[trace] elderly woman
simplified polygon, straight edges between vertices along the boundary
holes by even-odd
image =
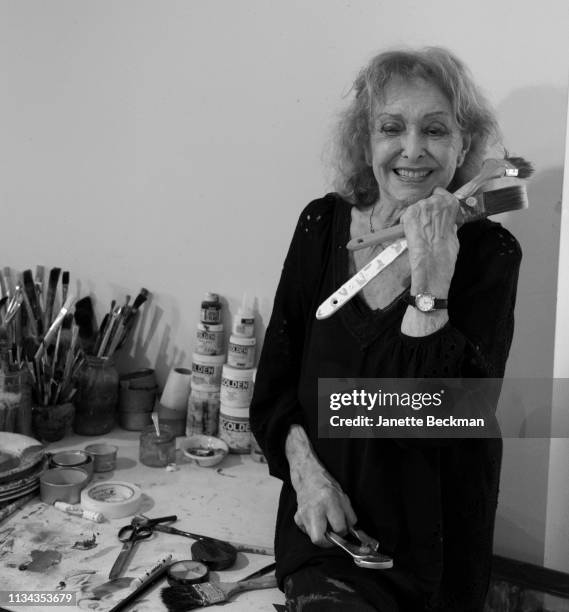
[[[283,480],[276,529],[277,577],[286,594],[288,610],[357,611],[482,611],[488,586],[502,447],[499,439],[461,439],[421,445],[394,439],[319,439],[317,431],[317,378],[366,377],[502,377],[513,333],[515,296],[521,253],[517,241],[499,224],[485,219],[456,227],[458,201],[451,193],[478,172],[489,145],[500,141],[495,118],[461,62],[445,49],[429,48],[419,51],[391,51],[376,56],[355,80],[353,100],[339,123],[337,143],[338,191],[311,202],[301,214],[284,266],[262,352],[251,411],[251,427],[266,455],[271,474]],[[351,252],[344,248],[349,240],[402,222],[408,244],[408,256],[398,258],[334,316],[323,321],[315,318],[317,307],[386,245]],[[375,570],[356,567],[348,555],[327,541],[326,530],[344,533],[357,523],[357,527],[379,540],[383,551],[395,558],[393,569]],[[424,308],[413,300],[420,293],[436,298],[434,308]]]

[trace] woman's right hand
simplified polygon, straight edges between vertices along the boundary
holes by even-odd
[[[298,507],[294,519],[298,527],[308,535],[313,543],[319,546],[326,547],[332,546],[324,533],[329,529],[341,535],[346,533],[348,529],[356,524],[357,520],[349,499],[335,480],[321,467],[303,471],[302,480],[292,484],[296,490]]]
[[[340,534],[345,534],[348,528],[356,524],[357,520],[349,499],[335,479],[324,468],[316,456],[306,433],[300,425],[292,425],[286,440],[286,453],[291,472],[291,482],[296,492],[298,507],[294,519],[298,527],[308,535],[313,543],[319,546],[328,547],[333,546],[326,538],[325,534],[328,529]]]

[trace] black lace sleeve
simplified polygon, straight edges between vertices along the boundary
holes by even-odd
[[[286,439],[291,424],[303,424],[302,412],[297,399],[298,393],[297,389],[299,377],[305,325],[300,284],[298,273],[299,241],[301,240],[302,224],[299,220],[284,264],[275,297],[271,317],[266,332],[258,367],[253,398],[250,408],[250,418],[251,430],[262,449],[267,459],[270,474],[285,481],[290,480],[289,468],[284,449]]]
[[[407,377],[432,377],[455,378],[464,377],[487,378],[499,378],[503,376],[513,334],[514,324],[514,311],[521,254],[520,246],[514,237],[499,224],[487,221],[479,223],[462,226],[461,250],[449,294],[449,323],[440,330],[429,336],[416,338],[400,334],[401,342],[396,358],[401,361],[401,366]]]

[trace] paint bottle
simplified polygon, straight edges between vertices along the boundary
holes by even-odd
[[[232,334],[237,336],[244,337],[254,337],[255,329],[255,318],[253,308],[247,304],[247,297],[245,293],[242,303],[237,312],[233,318]]]
[[[256,339],[253,337],[243,337],[234,334],[230,336],[228,347],[227,364],[230,366],[235,368],[248,369],[253,368],[255,363]]]
[[[188,404],[186,430],[186,436],[201,434],[216,436],[218,431],[220,404],[220,390],[212,391],[207,390],[201,391],[193,388],[188,400]]]
[[[196,345],[195,352],[202,355],[219,355],[223,354],[225,337],[223,323],[216,324],[200,323],[197,325],[196,336]]]
[[[213,324],[215,325],[221,323],[221,309],[222,307],[219,301],[219,296],[214,293],[206,293],[204,299],[201,303],[200,316],[200,322],[203,324]]]
[[[221,402],[220,406],[219,437],[226,442],[231,453],[242,454],[250,453],[251,438],[249,418],[249,406],[237,408],[225,405]]]
[[[226,364],[222,367],[220,400],[226,407],[237,408],[248,407],[252,398],[254,385],[253,380],[255,370],[251,368],[247,369],[238,369]]]
[[[201,355],[197,353],[193,353],[192,358],[192,363],[191,386],[192,390],[210,391],[214,391],[218,390],[221,382],[222,370],[226,357],[224,354],[220,355]]]

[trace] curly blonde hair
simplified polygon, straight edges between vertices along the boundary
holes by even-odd
[[[463,164],[458,168],[448,188],[453,191],[478,173],[489,147],[499,145],[504,155],[501,145],[501,135],[494,112],[489,104],[474,82],[466,66],[448,50],[438,47],[427,47],[419,50],[390,50],[376,55],[359,73],[352,87],[354,96],[347,108],[341,113],[336,130],[332,158],[335,174],[334,185],[339,194],[357,206],[367,206],[377,201],[379,195],[378,186],[371,167],[366,160],[366,149],[369,145],[374,105],[382,96],[386,86],[394,76],[410,80],[420,78],[436,85],[448,99],[454,111],[460,129],[471,137],[471,143]]]

